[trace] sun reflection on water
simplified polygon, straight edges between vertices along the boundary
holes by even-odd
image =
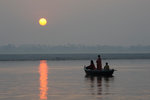
[[[45,60],[41,60],[40,63],[39,67],[40,81],[40,89],[39,87],[40,91],[40,99],[43,100],[47,100],[47,96],[48,86],[47,87],[48,83],[48,80],[47,82],[48,76],[48,68],[47,61]]]

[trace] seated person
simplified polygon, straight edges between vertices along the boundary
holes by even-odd
[[[107,62],[106,63],[105,67],[104,65],[104,70],[109,70],[109,66]]]
[[[92,59],[90,65],[85,68],[89,69],[93,69],[92,70],[96,69],[94,63]]]

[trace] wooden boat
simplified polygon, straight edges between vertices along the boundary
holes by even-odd
[[[106,70],[102,69],[103,70],[96,70],[98,69],[95,70],[87,69],[85,65],[84,67],[84,70],[87,75],[91,75],[102,76],[112,76],[112,74],[113,74],[115,70],[113,69]]]

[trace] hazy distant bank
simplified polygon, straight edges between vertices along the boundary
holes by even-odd
[[[96,60],[98,54],[94,53],[96,54],[0,54],[0,61],[23,61],[38,60],[59,60],[57,61],[62,60],[92,60],[90,59]],[[108,53],[103,54],[105,53],[101,53],[101,56],[103,60],[105,59],[109,60],[107,59],[150,59],[150,53],[112,53],[112,54],[110,53],[106,54]]]
[[[102,59],[150,59],[150,46],[139,46],[141,45],[135,46],[126,47],[120,46],[94,46],[76,45],[61,45],[57,46],[39,45],[23,45],[17,46],[10,44],[6,45],[0,46],[0,61],[9,61],[28,60],[87,60],[96,59],[98,54],[102,55]]]
[[[4,45],[0,46],[0,54],[62,54],[83,53],[81,54],[88,53],[150,53],[150,46],[144,46],[140,45],[124,47],[125,46],[112,46],[102,45],[104,46],[99,45],[93,46],[77,45],[70,44],[68,45],[60,45],[56,46],[44,45],[21,45],[17,46],[12,44],[7,44],[9,45]]]

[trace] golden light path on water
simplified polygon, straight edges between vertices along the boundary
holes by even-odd
[[[46,60],[42,60],[41,59],[39,68],[40,80],[40,89],[39,87],[40,91],[40,99],[43,100],[47,100],[47,96],[48,86],[47,87],[48,83],[48,80],[47,82],[48,78],[48,66]]]

